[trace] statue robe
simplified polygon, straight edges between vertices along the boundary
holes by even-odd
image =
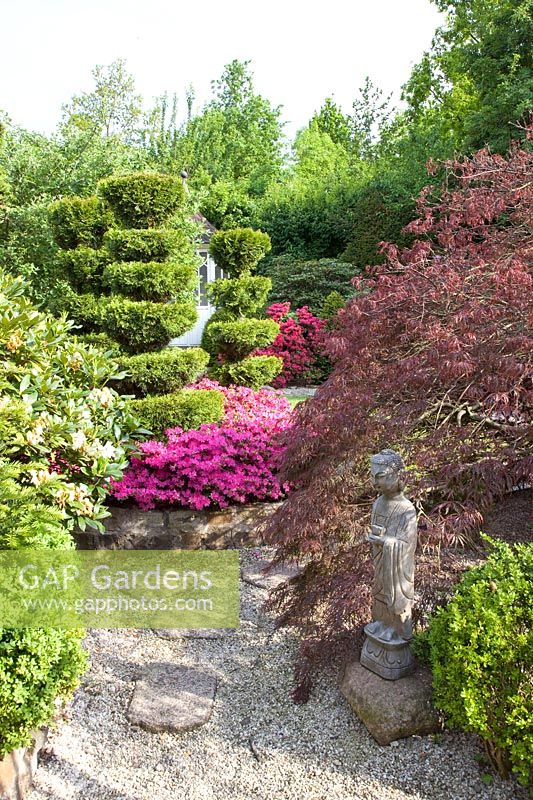
[[[404,639],[410,639],[412,635],[411,618],[411,609],[414,597],[414,559],[417,542],[417,523],[415,507],[404,497],[395,501],[389,501],[381,495],[374,503],[371,522],[373,532],[382,534],[380,542],[372,542],[374,565],[374,581],[372,594],[374,598],[373,617],[376,632],[389,628],[387,639],[395,634]]]

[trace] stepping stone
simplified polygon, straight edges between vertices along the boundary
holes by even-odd
[[[126,717],[132,724],[153,732],[179,732],[192,730],[205,724],[211,717],[217,685],[216,677],[198,668],[159,663],[148,666],[141,679],[137,681]]]
[[[278,564],[272,571],[267,574],[263,574],[263,570],[267,568],[271,562],[264,560],[258,560],[254,564],[243,569],[241,574],[243,581],[256,587],[270,590],[275,588],[302,573],[302,566],[291,564]]]
[[[191,629],[153,629],[153,631],[158,637],[169,640],[176,640],[184,638],[201,639],[215,639],[225,637],[233,633],[237,629],[231,628],[209,629],[207,628]]]

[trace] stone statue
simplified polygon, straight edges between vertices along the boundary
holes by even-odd
[[[374,566],[373,603],[373,621],[365,626],[366,637],[361,655],[361,664],[385,679],[395,680],[408,674],[414,669],[414,661],[409,645],[412,635],[411,612],[414,595],[414,559],[417,542],[417,520],[414,505],[403,495],[405,466],[400,455],[391,450],[384,450],[371,458],[371,473],[375,488],[381,493],[372,507],[371,529],[367,540],[371,543]]]

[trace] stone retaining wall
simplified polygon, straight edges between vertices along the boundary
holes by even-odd
[[[161,510],[143,511],[136,508],[109,507],[112,516],[103,521],[107,530],[104,534],[93,530],[76,531],[75,538],[79,549],[216,549],[233,549],[245,546],[258,546],[263,544],[261,528],[266,519],[280,506],[280,502],[235,506],[217,511]]]

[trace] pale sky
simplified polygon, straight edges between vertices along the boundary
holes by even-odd
[[[186,114],[184,87],[192,82],[197,94],[196,111],[210,96],[210,81],[220,76],[224,65],[234,59],[251,60],[256,91],[267,97],[274,105],[281,105],[288,135],[304,125],[329,95],[347,112],[366,75],[388,93],[394,91],[397,99],[400,87],[408,78],[412,67],[429,46],[435,29],[443,20],[429,0],[275,0],[262,3],[252,0],[47,0],[0,0],[0,110],[6,111],[15,124],[49,134],[60,119],[62,104],[68,102],[72,95],[92,88],[91,71],[96,64],[107,64],[124,57],[148,108],[153,98],[165,91],[178,94],[180,116]]]

